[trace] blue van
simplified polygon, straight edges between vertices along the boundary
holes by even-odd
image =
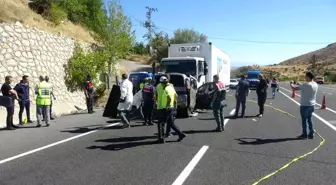
[[[153,74],[149,72],[131,72],[129,75],[129,79],[133,84],[133,88],[134,88],[133,92],[134,94],[140,90],[140,83],[143,82],[144,79],[148,77],[152,77],[153,79]]]
[[[250,89],[256,89],[256,88],[259,83],[260,82],[258,77],[261,72],[260,70],[249,70],[247,75],[247,79],[248,79],[250,85]]]

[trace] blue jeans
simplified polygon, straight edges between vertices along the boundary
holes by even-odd
[[[307,135],[307,124],[308,122],[309,131],[309,135],[313,136],[314,134],[314,127],[312,119],[312,114],[314,111],[314,106],[300,106],[300,111],[302,122],[302,133],[303,135]]]

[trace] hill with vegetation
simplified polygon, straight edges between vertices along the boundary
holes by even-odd
[[[306,71],[310,71],[314,72],[318,76],[324,76],[327,82],[336,82],[336,43],[333,43],[324,48],[286,60],[278,64],[268,65],[264,66],[260,66],[259,69],[269,78],[275,77],[281,80],[303,80]],[[247,74],[248,69],[256,69],[252,66],[243,66],[233,71],[233,76],[237,76],[243,74]]]

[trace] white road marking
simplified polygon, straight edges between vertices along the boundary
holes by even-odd
[[[336,114],[336,111],[327,107],[326,109]],[[282,89],[287,91],[291,93],[293,93],[291,91],[285,88],[281,87]],[[321,107],[323,105],[316,103],[317,105]],[[294,93],[298,96],[301,97],[301,95]]]
[[[327,93],[328,95],[332,95],[332,93]]]
[[[209,146],[203,146],[197,153],[185,168],[173,183],[172,185],[182,185],[187,178],[195,167],[200,160],[206,152],[208,150]]]
[[[229,120],[230,119],[224,119],[224,127],[226,125]]]
[[[113,123],[98,129],[94,130],[81,134],[65,139],[48,145],[38,148],[35,149],[27,152],[22,153],[18,155],[4,159],[0,161],[0,164],[3,164],[10,161],[26,156],[43,150],[60,144],[76,139],[93,133],[108,127],[114,126],[119,124],[121,123]]]
[[[233,115],[235,113],[235,109],[233,109],[230,113],[230,115]]]
[[[256,119],[252,119],[254,121],[258,121]]]
[[[314,113],[313,112],[313,116],[314,116],[321,121],[331,128],[335,131],[336,131],[336,127],[335,126],[331,124],[327,121],[318,115]],[[300,103],[295,100],[284,93],[285,92],[280,91],[279,92],[291,100],[295,103],[300,106]]]

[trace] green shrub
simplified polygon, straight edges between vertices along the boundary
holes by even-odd
[[[52,2],[50,12],[50,16],[51,22],[52,20],[55,24],[56,25],[60,25],[61,21],[65,19],[67,16],[66,12],[60,7],[57,5],[53,3]]]
[[[103,51],[96,52],[92,52],[85,54],[81,48],[80,46],[76,45],[76,46],[73,57],[69,59],[68,64],[64,66],[66,75],[65,76],[65,83],[70,91],[83,90],[84,87],[83,84],[85,81],[88,74],[92,75],[93,80],[98,82],[97,80],[98,75],[106,71],[107,61],[109,57],[108,53],[107,53]],[[99,86],[99,84],[97,83],[93,83],[95,84]]]

